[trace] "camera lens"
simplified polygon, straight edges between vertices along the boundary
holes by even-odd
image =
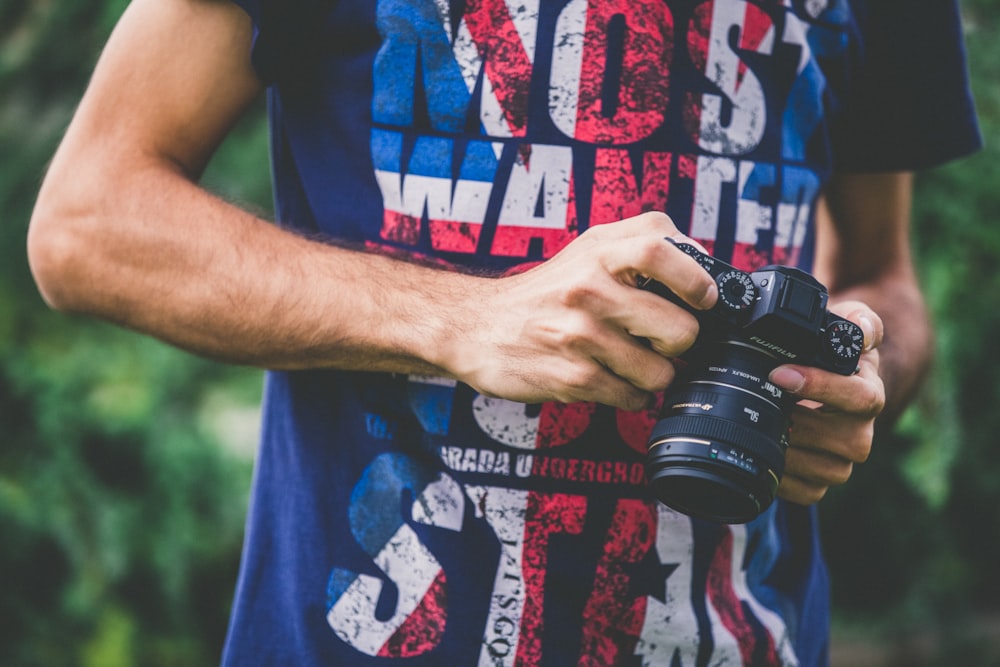
[[[728,523],[744,523],[755,518],[773,502],[783,470],[789,423],[787,415],[792,400],[767,379],[769,372],[780,362],[765,351],[735,340],[717,340],[698,345],[685,355],[686,366],[665,396],[663,411],[650,436],[646,468],[647,480],[655,496],[667,506],[692,516]]]

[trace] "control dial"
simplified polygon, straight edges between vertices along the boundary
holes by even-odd
[[[860,327],[848,320],[838,320],[827,328],[825,336],[826,342],[826,351],[834,358],[846,360],[855,360],[860,356],[864,341],[864,334]]]
[[[741,313],[750,309],[758,297],[757,287],[753,282],[750,274],[736,270],[730,270],[718,276],[716,281],[719,291],[719,302],[725,306],[730,312]]]

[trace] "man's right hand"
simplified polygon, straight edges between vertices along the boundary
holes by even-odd
[[[477,285],[458,305],[467,313],[476,312],[475,317],[456,316],[457,327],[448,358],[440,364],[482,393],[525,402],[556,401],[592,401],[632,410],[647,408],[653,393],[665,388],[675,376],[671,359],[691,347],[698,333],[697,319],[686,310],[636,286],[640,275],[660,280],[696,308],[710,308],[718,297],[714,281],[697,263],[664,238],[683,238],[668,217],[661,213],[648,213],[620,222],[591,228],[550,259],[524,272]]]

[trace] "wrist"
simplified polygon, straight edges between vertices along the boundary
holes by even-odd
[[[414,352],[439,371],[440,375],[470,383],[487,357],[488,335],[491,326],[487,320],[500,283],[497,279],[454,272],[438,272],[446,275],[438,276],[427,294],[428,304],[425,309],[426,316],[420,326],[412,329],[419,334],[410,340]]]

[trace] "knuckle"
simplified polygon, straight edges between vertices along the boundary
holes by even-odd
[[[880,414],[884,409],[886,400],[884,388],[880,382],[876,383],[868,383],[865,388],[861,393],[861,400],[865,415],[873,418]]]
[[[694,345],[700,333],[700,326],[697,319],[692,315],[685,313],[684,316],[678,319],[680,326],[675,338],[677,345],[682,349],[679,351],[685,351]]]
[[[597,377],[599,373],[597,369],[590,365],[584,364],[575,364],[565,371],[562,381],[567,389],[567,395],[571,400],[575,400],[585,395],[596,385]]]
[[[668,225],[673,226],[672,218],[664,212],[657,210],[643,212],[641,215],[649,220],[661,225]]]
[[[676,228],[671,218],[665,212],[659,211],[647,211],[636,216],[637,220],[646,225],[652,230],[664,234],[676,231]]]
[[[686,276],[686,281],[684,287],[685,293],[694,303],[699,303],[714,283],[708,272],[698,271],[692,272]]]
[[[825,486],[815,486],[809,488],[806,495],[807,497],[807,504],[813,504],[817,503],[823,499],[830,487]]]
[[[662,363],[654,363],[648,365],[648,369],[644,377],[637,381],[637,386],[641,389],[647,392],[654,392],[662,390],[672,383],[675,376],[675,367],[667,360],[663,358]]]
[[[872,404],[874,412],[874,416],[876,416],[882,412],[886,405],[886,396],[884,387],[880,384],[876,393],[875,399]]]
[[[616,231],[613,225],[605,224],[597,224],[589,227],[580,234],[580,238],[584,238],[593,241],[603,241]]]
[[[588,348],[594,334],[594,326],[589,318],[579,314],[575,316],[566,316],[553,333],[554,342],[558,347],[569,350],[580,350]]]
[[[830,481],[832,486],[838,486],[846,483],[850,478],[853,473],[853,463],[848,461],[841,465],[836,467],[832,472]]]
[[[574,282],[563,290],[560,295],[560,300],[563,306],[572,310],[585,311],[596,310],[605,299],[603,293],[599,287],[601,277],[595,270],[581,274],[581,279]]]
[[[654,344],[654,348],[657,352],[666,357],[678,356],[693,346],[697,339],[699,332],[699,326],[697,320],[689,314],[685,313],[674,319],[672,328],[668,336]]]
[[[856,463],[864,463],[869,457],[871,452],[874,435],[874,422],[868,422],[861,431],[857,440],[850,450],[850,460]]]
[[[620,405],[625,409],[632,412],[637,412],[643,410],[647,407],[649,401],[649,397],[648,393],[634,389],[630,389],[625,391],[622,399]]]
[[[654,267],[665,263],[664,251],[667,244],[658,235],[655,237],[650,237],[637,244],[634,257],[635,265],[639,267]]]
[[[806,506],[814,504],[820,501],[825,495],[829,487],[819,483],[794,476],[786,477],[782,482],[781,496],[797,504]]]

